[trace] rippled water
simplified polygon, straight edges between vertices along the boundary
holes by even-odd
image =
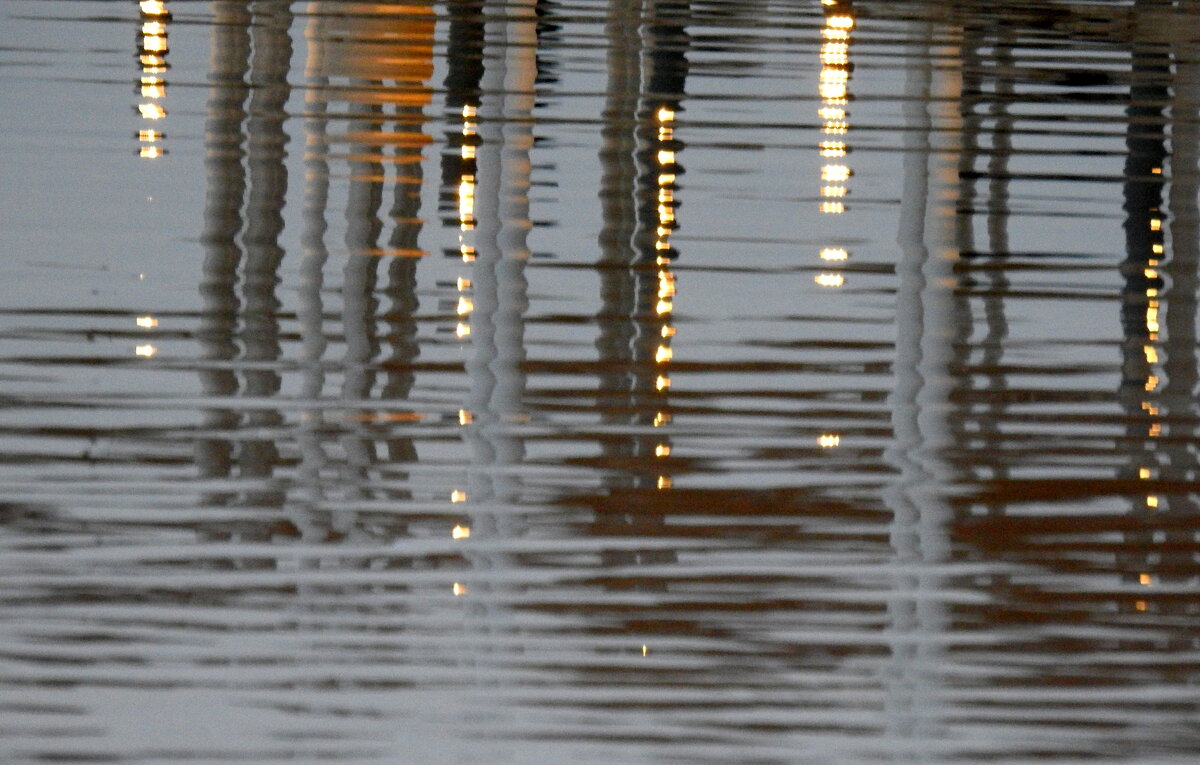
[[[1200,754],[1200,511],[1197,354],[1200,5],[1194,2],[957,2],[598,0],[394,2],[97,2],[5,0],[0,28],[0,760],[5,762],[670,763],[1193,763]]]

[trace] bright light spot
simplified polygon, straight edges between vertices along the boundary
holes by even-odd
[[[1139,468],[1139,479],[1145,480],[1151,478],[1151,470],[1145,467]]]
[[[467,496],[466,492],[459,490],[453,490],[450,496],[450,501],[453,503],[461,503],[467,501]]]
[[[455,328],[455,335],[460,339],[468,337],[471,333],[471,329],[470,325],[464,322],[458,322]]]
[[[465,426],[473,422],[473,416],[471,412],[461,408],[458,413],[458,421],[461,426]]]
[[[1141,573],[1139,576],[1139,583],[1143,585],[1148,586],[1152,584],[1152,576],[1148,573]]]
[[[846,196],[848,190],[843,186],[823,186],[821,189],[821,196],[828,198],[840,198]]]
[[[166,111],[159,105],[155,103],[144,103],[138,105],[138,110],[140,114],[144,119],[154,120],[163,119],[166,115]]]
[[[154,345],[147,344],[135,346],[135,354],[140,357],[148,358],[153,356],[157,353],[157,349]]]
[[[167,40],[165,35],[159,35],[149,34],[142,38],[141,46],[143,50],[152,53],[165,53],[168,49]]]
[[[671,452],[670,445],[660,444],[656,445],[655,452],[655,457],[662,457],[669,456]]]
[[[464,585],[460,583],[455,582],[452,587],[452,591],[454,596],[456,597],[464,595],[468,593],[468,588]]]
[[[668,300],[660,299],[656,306],[656,314],[661,315],[666,314],[671,312],[673,308],[672,303]]]
[[[646,656],[648,652],[648,646],[644,644],[642,646],[642,656]]]
[[[657,117],[660,122],[665,122],[672,121],[675,116],[675,112],[668,107],[664,106],[657,111]]]
[[[466,315],[472,312],[474,307],[473,302],[468,298],[464,296],[460,296],[456,308],[457,315]]]
[[[849,255],[846,249],[839,248],[825,248],[820,251],[820,259],[828,261],[843,261],[847,260]]]
[[[1150,508],[1155,508],[1159,507],[1159,498],[1155,495],[1150,495],[1146,497],[1146,506]]]
[[[462,108],[462,118],[467,119],[472,118],[476,116],[477,110],[475,106],[469,104],[465,104]]]
[[[821,180],[832,183],[840,183],[844,182],[850,177],[851,173],[850,168],[844,165],[836,164],[828,164],[821,167]]]
[[[1148,431],[1148,436],[1154,438],[1161,436],[1162,430],[1161,423],[1152,423]]]
[[[470,280],[466,278],[462,277],[458,277],[456,281],[456,286],[459,291],[463,291],[471,288],[472,284]]]
[[[469,538],[471,533],[470,528],[462,525],[455,525],[451,531],[451,535],[453,539],[457,540]]]
[[[1147,363],[1153,364],[1158,362],[1158,357],[1156,349],[1152,346],[1146,345],[1148,346],[1144,346],[1144,351]]]
[[[657,412],[653,421],[653,427],[660,427],[670,422],[671,420],[671,414],[664,412]]]
[[[657,160],[660,165],[664,165],[673,164],[675,161],[675,152],[668,150],[660,150],[657,154]]]
[[[655,384],[656,390],[661,391],[669,388],[671,384],[669,377],[659,375],[656,379]]]
[[[154,142],[160,140],[164,137],[164,134],[158,131],[151,129],[138,130],[138,139],[143,142]]]
[[[1156,389],[1158,385],[1159,380],[1156,376],[1150,375],[1152,376],[1148,376],[1144,387],[1146,391],[1152,391]]]
[[[840,15],[836,16],[830,16],[826,21],[827,26],[834,29],[850,29],[854,27],[854,20],[852,16],[846,15]]]
[[[841,274],[831,273],[824,273],[814,277],[814,281],[819,285],[825,287],[839,287],[843,285],[845,280]]]
[[[1150,229],[1153,231],[1160,231],[1162,226],[1162,219],[1151,219],[1150,224]]]
[[[826,449],[838,447],[840,444],[840,435],[836,434],[823,434],[818,439],[819,446]]]
[[[845,143],[840,141],[823,141],[819,144],[820,156],[827,158],[836,158],[845,156],[847,152],[847,148]]]
[[[139,4],[141,13],[148,16],[161,16],[166,14],[165,3],[160,0],[142,0]]]
[[[664,363],[669,361],[673,358],[673,353],[672,349],[663,345],[659,345],[656,350],[655,359],[656,363]]]
[[[461,157],[466,160],[476,159],[476,148],[471,145],[463,145],[461,148]]]
[[[165,152],[158,146],[144,146],[139,148],[139,158],[156,159],[162,156]]]
[[[827,214],[842,214],[845,210],[845,206],[843,202],[837,201],[825,201],[820,204],[820,212]]]
[[[136,318],[136,323],[138,327],[147,328],[147,329],[157,327],[159,323],[157,319],[151,316],[141,316]]]
[[[1135,607],[1138,612],[1143,612],[1147,610],[1147,602],[1139,600],[1135,602]]]
[[[670,489],[673,485],[670,477],[666,476],[658,476],[656,485],[658,490]]]

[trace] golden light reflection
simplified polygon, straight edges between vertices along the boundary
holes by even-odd
[[[1146,498],[1146,506],[1150,508],[1157,508],[1159,505],[1159,498],[1154,495],[1148,495]]]
[[[1151,469],[1144,467],[1139,468],[1139,479],[1144,480],[1148,480],[1151,476]]]
[[[825,22],[822,32],[823,41],[820,47],[820,69],[818,79],[818,92],[823,102],[817,113],[822,121],[821,133],[837,136],[845,135],[849,129],[848,113],[845,107],[849,100],[848,84],[851,70],[849,32],[854,26],[854,18],[840,7],[838,0],[825,3]],[[821,203],[819,207],[820,213],[837,215],[846,212],[845,204],[839,201],[849,193],[845,183],[853,173],[848,165],[830,162],[821,167],[821,179],[824,185],[820,188]],[[821,158],[832,159],[845,157],[847,150],[846,142],[825,140],[818,145]]]
[[[471,532],[469,527],[461,525],[456,525],[452,528],[451,533],[452,539],[458,540],[470,538]]]
[[[148,329],[157,327],[159,323],[157,319],[152,316],[140,316],[136,318],[136,325],[139,327]]]
[[[664,394],[670,387],[671,383],[666,367],[673,360],[674,352],[670,343],[677,332],[671,322],[674,308],[673,300],[677,291],[676,277],[670,266],[676,255],[671,240],[672,233],[678,228],[676,213],[678,202],[676,198],[677,182],[681,169],[678,163],[678,152],[681,146],[675,139],[676,110],[669,105],[661,105],[652,112],[657,143],[649,147],[651,156],[658,167],[654,168],[656,212],[653,247],[657,285],[655,293],[654,314],[658,324],[657,329],[660,341],[654,350],[653,362],[659,366],[660,373],[655,378],[655,390]],[[671,421],[670,413],[660,410],[655,413],[653,427],[662,427]],[[655,444],[654,453],[656,457],[667,457],[671,452],[671,446],[663,441]],[[658,475],[656,484],[658,490],[671,488],[670,476]]]
[[[452,594],[456,597],[468,594],[468,588],[464,585],[460,583],[456,582],[452,586]]]
[[[459,490],[453,490],[450,496],[451,503],[461,503],[467,501],[467,496],[466,492]]]
[[[157,353],[157,349],[154,345],[148,344],[143,344],[135,346],[135,355],[146,358],[152,357]]]
[[[840,435],[831,433],[829,434],[822,434],[818,439],[818,443],[821,448],[828,449],[837,448],[840,444]]]
[[[843,248],[825,248],[820,251],[820,259],[827,261],[844,261],[848,259],[849,255],[847,250]]]
[[[167,82],[161,75],[167,70],[166,57],[169,49],[167,23],[171,16],[163,0],[145,0],[139,3],[141,21],[137,58],[142,70],[137,91],[144,101],[136,106],[142,120],[157,121],[166,118],[168,111],[158,102],[167,96]],[[142,129],[136,134],[139,142],[138,157],[146,159],[158,159],[166,154],[166,150],[158,143],[165,137],[159,130]]]
[[[835,273],[823,273],[814,277],[814,281],[820,286],[834,288],[843,286],[845,279],[841,274]]]
[[[458,413],[458,421],[461,426],[465,426],[471,424],[473,421],[473,414],[469,411],[461,408]]]

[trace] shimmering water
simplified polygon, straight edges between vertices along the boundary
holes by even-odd
[[[1199,2],[585,0],[394,2],[99,2],[3,0],[0,24],[0,761],[428,763],[1194,763],[1200,755],[1200,503],[1197,394]]]

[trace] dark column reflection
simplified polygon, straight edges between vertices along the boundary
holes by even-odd
[[[282,210],[287,190],[285,108],[290,91],[286,80],[291,56],[289,3],[284,2],[214,3],[215,28],[213,38],[206,138],[207,195],[203,239],[205,254],[201,292],[205,308],[199,334],[206,359],[201,374],[204,393],[213,400],[243,398],[247,405],[208,409],[203,425],[207,436],[197,441],[197,463],[202,477],[227,480],[228,488],[211,492],[207,501],[220,504],[235,502],[255,507],[281,507],[285,494],[271,480],[280,460],[276,442],[283,415],[265,404],[280,392],[279,302],[276,294],[283,251],[278,242],[283,226]],[[239,529],[239,535],[265,536],[269,528]]]
[[[598,502],[595,533],[617,536],[647,536],[661,528],[671,503],[640,501],[640,491],[670,491],[671,442],[664,429],[672,419],[669,398],[675,283],[671,263],[679,256],[670,238],[678,226],[676,193],[682,169],[677,160],[684,147],[675,134],[675,121],[682,108],[688,70],[687,62],[689,3],[620,0],[610,4],[606,27],[609,71],[600,154],[603,225],[600,240],[601,311],[599,315],[599,389],[597,405],[605,425],[633,428],[632,435],[605,436],[602,446],[604,465],[614,471],[609,495]],[[674,561],[672,552],[606,552],[606,565]]]

